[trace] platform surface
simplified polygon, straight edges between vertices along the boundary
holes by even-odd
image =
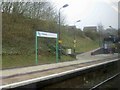
[[[11,84],[17,82],[23,81],[35,78],[41,77],[45,76],[43,77],[50,75],[60,73],[65,71],[70,70],[77,68],[78,67],[69,67],[69,65],[73,65],[78,64],[76,65],[80,64],[82,67],[82,63],[85,63],[94,61],[98,61],[106,59],[110,60],[108,59],[113,58],[117,58],[118,56],[118,54],[117,53],[113,54],[103,54],[95,55],[91,55],[91,52],[94,52],[92,51],[88,52],[85,53],[81,54],[80,54],[76,56],[76,60],[67,62],[63,62],[51,64],[41,65],[34,66],[28,67],[18,68],[5,70],[1,70],[0,72],[2,72],[1,81],[2,79],[2,84],[4,85]],[[58,69],[52,70],[55,68],[59,68]],[[61,68],[58,67],[63,67]],[[44,72],[45,71],[47,72]],[[35,73],[32,73],[33,72]]]

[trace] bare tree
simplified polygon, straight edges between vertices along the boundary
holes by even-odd
[[[56,22],[58,22],[58,12],[56,11],[56,7],[52,4],[51,3],[51,2],[44,0],[39,0],[39,2],[2,2],[1,7],[2,5],[2,11],[5,13],[11,13],[18,14],[32,18],[40,19],[41,20],[45,20],[51,22],[51,21]],[[64,18],[61,12],[61,24],[64,24],[65,18],[65,16]]]

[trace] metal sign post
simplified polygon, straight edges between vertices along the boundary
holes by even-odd
[[[36,33],[35,37],[36,35],[35,39],[36,37],[35,43],[36,41],[35,45],[36,57],[36,64],[38,64],[38,37],[42,37],[51,38],[55,38],[56,40],[56,62],[58,62],[58,35],[55,33],[44,32],[40,31],[36,31]]]
[[[35,45],[36,57],[36,64],[38,64],[38,43],[37,32],[36,33],[36,41],[35,39],[36,43]]]

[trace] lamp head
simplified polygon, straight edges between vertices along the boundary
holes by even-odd
[[[79,20],[75,22],[80,22],[82,20]]]
[[[64,8],[70,5],[66,4],[62,7]]]

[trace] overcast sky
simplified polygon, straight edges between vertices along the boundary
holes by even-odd
[[[83,28],[85,26],[97,26],[99,22],[100,23],[103,23],[101,24],[105,27],[103,28],[109,28],[107,27],[112,26],[114,28],[118,28],[118,1],[120,0],[51,0],[53,3],[57,8],[58,9],[64,5],[65,4],[69,4],[69,6],[63,9],[61,9],[61,11],[66,18],[66,24],[70,25],[74,25],[74,23],[78,20],[81,20],[81,22],[75,24],[77,27],[78,28]]]

